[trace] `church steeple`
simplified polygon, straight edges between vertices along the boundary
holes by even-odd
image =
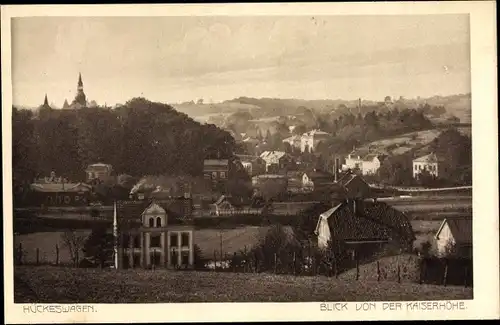
[[[81,73],[79,73],[77,88],[77,93],[72,103],[72,106],[81,108],[82,107],[87,107],[87,101],[86,96],[83,90],[83,84],[82,80]]]
[[[83,84],[82,80],[81,73],[79,73],[78,86],[78,90],[82,90],[83,92]]]
[[[47,107],[48,105],[49,107],[48,101],[47,94],[45,94],[44,102],[43,106]]]

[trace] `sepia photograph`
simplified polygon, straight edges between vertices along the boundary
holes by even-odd
[[[58,304],[60,311],[94,311],[94,304],[322,302],[322,312],[345,308],[333,302],[414,302],[409,310],[436,309],[448,312],[476,298],[475,283],[484,268],[476,263],[478,233],[473,218],[484,217],[476,212],[478,162],[473,154],[473,130],[486,126],[473,124],[472,112],[495,118],[494,113],[472,104],[471,16],[467,13],[341,14],[293,14],[281,13],[252,15],[233,9],[232,14],[135,15],[29,15],[10,18],[11,103],[4,105],[4,118],[11,121],[10,161],[2,165],[10,170],[11,218],[7,256],[11,255],[13,304]],[[498,213],[496,217],[496,236],[488,245],[498,245]],[[374,308],[369,304],[358,309]]]

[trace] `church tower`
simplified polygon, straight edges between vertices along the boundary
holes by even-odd
[[[47,94],[45,94],[43,106],[42,104],[41,108],[46,109],[51,109],[51,108],[48,102]]]
[[[72,106],[85,107],[87,106],[87,103],[86,96],[83,90],[83,84],[81,74],[80,72],[77,87],[77,93],[72,103]]]

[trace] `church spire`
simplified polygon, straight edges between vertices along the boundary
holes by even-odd
[[[81,73],[79,73],[78,85],[78,89],[82,89],[83,91],[83,84],[82,80]]]
[[[45,94],[44,102],[43,106],[47,107],[48,105],[49,107],[48,101],[47,94]]]
[[[79,73],[77,91],[77,93],[72,103],[73,108],[74,107],[76,106],[80,108],[83,107],[87,107],[87,103],[86,96],[83,90],[83,84],[82,80],[81,73]]]

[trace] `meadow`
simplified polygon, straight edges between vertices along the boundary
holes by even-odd
[[[456,286],[441,286],[388,281],[362,281],[339,279],[323,276],[304,276],[240,273],[154,270],[79,269],[45,266],[19,266],[15,267],[14,296],[15,303],[124,303],[187,302],[301,302],[324,301],[384,301],[473,299],[473,289]]]

